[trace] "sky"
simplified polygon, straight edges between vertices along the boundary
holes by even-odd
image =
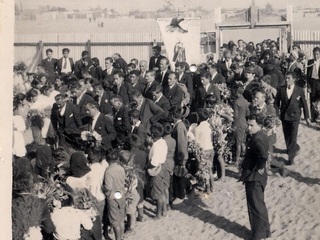
[[[142,11],[152,10],[156,10],[169,3],[176,8],[178,8],[182,11],[191,8],[192,6],[196,7],[201,6],[207,9],[213,9],[214,7],[229,8],[245,8],[251,5],[252,0],[88,0],[41,0],[15,0],[18,4],[22,3],[24,9],[38,8],[39,5],[49,5],[53,6],[62,7],[72,10],[73,9],[77,9],[81,10],[93,8],[97,6],[110,9],[112,8],[119,12],[129,12],[130,10],[139,9]],[[306,1],[296,0],[255,0],[256,4],[260,7],[264,7],[269,2],[273,7],[277,9],[282,8],[286,8],[287,4],[300,5],[308,7],[320,7],[320,0],[310,0]]]

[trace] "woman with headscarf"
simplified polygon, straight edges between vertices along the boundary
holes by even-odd
[[[91,170],[89,166],[88,167],[88,162],[86,157],[83,152],[79,151],[74,153],[73,153],[70,158],[70,175],[66,180],[67,185],[76,193],[82,189],[86,189],[90,191],[91,193],[92,184],[91,184],[93,176],[90,175]],[[102,239],[101,222],[99,214],[98,214],[93,222],[92,233],[94,235],[95,239]]]
[[[54,159],[53,157],[51,148],[46,144],[42,145],[39,145],[37,149],[36,156],[35,173],[40,176],[44,178],[48,179],[54,171]]]
[[[103,71],[101,67],[100,66],[99,59],[95,57],[93,59],[92,57],[92,62],[93,68],[90,69],[90,70],[92,77],[100,81],[100,82],[104,79],[103,75]]]

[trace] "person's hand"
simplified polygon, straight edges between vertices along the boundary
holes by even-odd
[[[311,124],[311,122],[309,118],[305,120],[307,121],[306,122],[309,127]]]
[[[264,168],[262,169],[258,169],[258,173],[262,175],[264,172]]]
[[[307,89],[308,94],[309,93],[311,93],[311,88],[309,86]]]

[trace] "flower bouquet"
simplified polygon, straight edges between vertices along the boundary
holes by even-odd
[[[82,189],[78,191],[77,191],[75,195],[74,196],[74,204],[75,208],[85,210],[86,214],[93,220],[91,221],[95,221],[95,219],[98,214],[97,206],[97,202],[96,198],[92,195],[88,189]]]
[[[223,84],[216,84],[216,85],[220,91],[222,101],[226,103],[227,102],[228,102],[231,96],[231,92],[230,90],[225,83],[221,83]]]
[[[43,179],[43,181],[38,183],[35,183],[32,190],[33,194],[34,194],[40,198],[44,199],[47,201],[49,209],[53,209],[53,201],[55,200],[62,201],[68,199],[71,194],[65,189],[66,183],[62,181],[56,180],[54,180],[54,176],[52,176],[48,179]]]
[[[212,130],[212,139],[215,153],[219,155],[223,156],[225,161],[232,159],[232,147],[234,144],[234,140],[232,132],[233,132],[232,126],[233,118],[233,110],[228,104],[222,103],[218,103],[212,108],[208,108],[211,118],[208,120]]]
[[[91,148],[96,147],[101,145],[102,138],[100,134],[99,134],[95,131],[85,131],[81,132],[81,139],[85,146],[85,148]]]

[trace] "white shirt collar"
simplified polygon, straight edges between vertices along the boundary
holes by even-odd
[[[155,103],[159,102],[161,98],[163,95],[162,91],[160,94],[161,94],[160,97],[158,97],[155,101]]]
[[[92,125],[92,129],[93,131],[96,124],[98,117],[99,119],[100,113],[99,111],[98,114],[96,114],[93,118]]]
[[[79,104],[83,96],[86,92],[86,91],[87,90],[83,91],[79,97],[77,99],[77,104]]]

